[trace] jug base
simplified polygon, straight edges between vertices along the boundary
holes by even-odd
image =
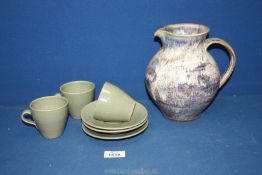
[[[167,118],[171,120],[174,120],[180,122],[187,122],[195,120],[199,118],[200,118],[201,114],[199,114],[195,116],[183,118],[175,117],[177,116],[173,115],[163,113],[163,115]]]

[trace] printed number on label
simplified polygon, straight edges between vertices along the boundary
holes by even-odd
[[[125,151],[104,151],[104,158],[124,158],[125,156]]]

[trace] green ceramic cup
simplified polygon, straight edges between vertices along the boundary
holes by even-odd
[[[96,106],[94,114],[94,119],[109,122],[126,122],[130,121],[134,108],[136,103],[134,99],[132,98],[122,90],[116,86],[108,82],[105,82],[101,91],[98,99],[96,103]]]
[[[24,123],[35,126],[44,137],[49,139],[56,138],[62,135],[67,121],[68,115],[68,101],[67,99],[63,97],[51,96],[47,96],[45,97],[39,98],[32,101],[29,106],[29,109],[24,110],[21,115],[21,118]],[[32,120],[31,118],[27,118],[28,114],[32,116]]]
[[[87,81],[74,81],[63,84],[60,88],[60,93],[56,94],[56,96],[59,96],[60,95],[66,98],[68,98],[67,99],[69,103],[69,113],[72,118],[77,119],[81,119],[81,111],[83,107],[94,100],[94,98],[95,84],[91,82]]]

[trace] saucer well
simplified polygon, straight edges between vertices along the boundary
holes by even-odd
[[[83,122],[89,126],[93,127],[94,128],[105,130],[122,130],[135,127],[136,126],[142,123],[146,120],[147,120],[148,114],[148,113],[145,107],[141,104],[137,102],[136,103],[134,111],[130,121],[126,122],[106,122],[94,119],[94,113],[96,105],[96,101],[94,101],[85,106],[82,110],[81,114],[82,122]]]
[[[148,126],[148,120],[145,124],[138,128],[134,130],[127,132],[115,134],[102,133],[96,132],[92,130],[87,128],[82,124],[82,128],[83,130],[86,134],[95,138],[106,140],[116,140],[128,138],[135,136],[143,132]]]

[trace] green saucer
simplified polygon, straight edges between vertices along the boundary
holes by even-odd
[[[148,117],[148,113],[145,107],[141,104],[137,102],[134,109],[133,114],[130,121],[126,122],[118,122],[120,123],[114,122],[106,122],[94,119],[94,113],[96,105],[96,101],[90,103],[83,108],[81,114],[82,121],[87,125],[92,127],[95,128],[103,130],[123,130],[136,127],[138,125],[142,125],[140,124],[146,121]]]
[[[84,122],[81,123],[87,128],[96,132],[104,133],[108,133],[112,134],[119,133],[128,132],[132,130],[134,130],[140,127],[145,124],[148,120],[147,119],[145,120],[141,123],[133,127],[125,129],[115,130],[108,130],[95,128],[91,126],[90,126]]]
[[[143,132],[148,126],[148,120],[145,124],[138,128],[134,130],[127,132],[115,134],[103,133],[96,132],[92,130],[87,128],[82,124],[82,128],[83,130],[86,134],[95,138],[106,140],[116,140],[128,138],[135,136]]]

